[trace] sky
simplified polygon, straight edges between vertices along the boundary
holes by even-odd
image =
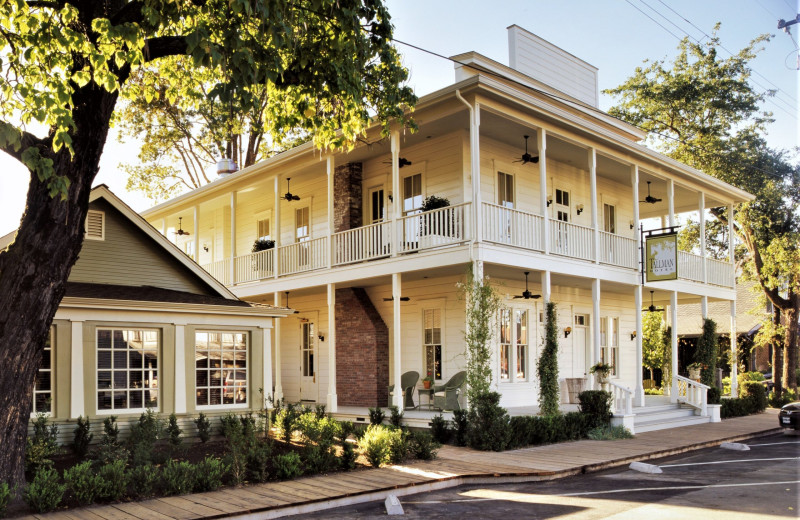
[[[598,68],[600,90],[622,84],[644,60],[670,59],[676,55],[679,38],[686,37],[705,41],[717,22],[722,23],[718,35],[724,48],[736,53],[758,35],[767,33],[773,36],[753,63],[753,86],[760,91],[777,88],[777,93],[763,108],[771,111],[776,121],[769,126],[767,138],[772,147],[786,149],[798,146],[798,100],[800,96],[796,41],[800,41],[800,24],[792,26],[791,36],[776,28],[778,19],[793,20],[800,10],[798,0],[497,0],[491,2],[475,0],[385,0],[392,16],[396,39],[443,56],[475,51],[504,64],[508,63],[507,27],[515,23]],[[134,209],[140,212],[153,204],[138,193],[125,191],[125,179],[118,166],[121,162],[134,163],[139,149],[136,142],[120,143],[113,128],[103,154],[96,183],[104,183]],[[22,215],[29,178],[26,169],[0,151],[0,236],[16,228]],[[398,47],[411,74],[410,84],[420,96],[454,82],[453,64],[445,59],[398,43]],[[601,94],[600,107],[606,109],[613,104],[613,99]]]

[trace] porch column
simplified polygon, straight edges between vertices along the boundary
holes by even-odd
[[[401,354],[402,346],[401,323],[401,273],[392,273],[392,280],[393,314],[393,366],[392,383],[396,386],[392,400],[392,404],[402,410],[403,408],[403,395],[400,389],[401,371]]]
[[[732,300],[730,303],[730,324],[731,370],[731,397],[738,397],[738,382],[737,378],[738,372],[738,354],[736,328],[736,301]]]
[[[334,234],[335,230],[334,223],[334,157],[331,155],[327,155],[327,201],[328,223],[328,260],[327,265],[329,269],[333,264],[335,253]]]
[[[271,329],[266,327],[260,327],[262,338],[263,361],[262,364],[263,391],[262,399],[264,399],[264,403],[265,408],[269,406],[269,402],[265,399],[271,395],[273,386],[272,367],[272,344]],[[280,318],[273,318],[273,323],[277,325]]]
[[[281,216],[279,187],[279,175],[274,176],[274,231],[273,268],[273,277],[277,278],[280,270],[279,259],[279,250],[281,239]],[[276,374],[279,372],[280,364],[277,362],[278,356],[276,347]],[[278,328],[279,321],[276,321],[276,345],[277,347],[277,338],[279,337]],[[278,305],[280,300],[278,293],[276,291],[275,296],[275,304]],[[276,376],[276,385],[280,385],[279,384],[280,379]],[[276,386],[276,394],[278,387]]]
[[[236,208],[237,192],[233,190],[230,195],[230,208],[231,206],[230,215],[230,284],[232,285],[236,283],[236,267],[235,263],[236,253]]]
[[[161,226],[160,231],[162,235],[166,237],[167,233],[167,228],[166,217],[165,217],[161,219]]]
[[[632,197],[633,195],[633,229],[634,237],[639,247],[641,247],[640,241],[641,237],[641,233],[639,231],[639,227],[640,223],[638,191],[639,191],[639,174],[638,165],[633,165],[631,169]]]
[[[329,382],[327,398],[327,408],[330,413],[336,413],[338,408],[338,403],[336,381],[336,325],[335,302],[335,284],[328,283],[327,288],[328,320],[328,331],[327,335],[328,347],[328,378]]]
[[[706,249],[705,226],[705,214],[704,210],[705,202],[704,192],[701,191],[698,196],[699,212],[699,223],[700,243],[700,247],[702,271],[702,279],[703,283],[708,283],[707,268],[707,254]]]
[[[542,271],[541,278],[542,291],[544,303],[549,303],[551,300],[551,282],[550,271]]]
[[[600,279],[596,278],[592,280],[592,295],[593,315],[591,320],[592,332],[592,346],[590,360],[590,367],[600,361],[601,357],[600,306]],[[595,378],[590,378],[590,388],[595,389]]]
[[[473,112],[473,117],[470,123],[470,146],[471,172],[473,195],[473,206],[474,238],[476,242],[482,241],[483,231],[482,227],[481,210],[482,202],[480,180],[480,141],[479,137],[480,125],[480,106],[476,100]]]
[[[667,179],[667,190],[668,208],[668,212],[669,226],[675,226],[674,198],[674,181],[671,179]]]
[[[591,146],[588,155],[588,160],[590,175],[591,216],[591,223],[593,231],[593,249],[594,261],[597,265],[600,261],[600,234],[598,222],[597,184],[596,171],[596,150]],[[568,209],[571,212],[573,208]]]
[[[393,202],[392,205],[392,246],[391,256],[396,257],[399,253],[400,246],[404,238],[401,218],[402,214],[403,195],[401,191],[399,172],[399,131],[393,130],[390,135],[391,155],[391,171]]]
[[[474,260],[473,263],[473,275],[475,280],[483,282],[484,276],[484,262],[480,260]]]
[[[677,310],[677,291],[672,291],[670,295],[670,310],[671,332],[671,384],[670,401],[673,403],[677,402],[678,392],[677,384],[678,366],[678,343]]]
[[[636,381],[634,401],[634,406],[644,406],[645,402],[643,384],[643,354],[642,337],[643,333],[642,314],[642,285],[636,285],[634,289],[635,305],[636,310],[635,314],[636,318],[635,328],[636,334],[635,340],[636,354]]]
[[[200,264],[200,255],[199,251],[200,249],[199,232],[200,228],[199,219],[199,205],[195,205],[193,209],[194,213],[194,226],[193,249],[193,258],[196,263]]]
[[[550,231],[548,210],[547,203],[547,182],[546,159],[546,130],[542,128],[537,129],[539,161],[540,191],[540,204],[542,216],[543,234],[542,232],[544,253],[548,255],[550,247]]]
[[[275,336],[274,340],[275,348],[275,397],[276,402],[283,399],[282,383],[281,346],[281,320],[276,318],[274,327],[275,331]],[[274,304],[277,308],[281,306],[281,297],[279,292],[274,292]]]
[[[85,414],[84,409],[85,404],[84,387],[83,330],[84,321],[71,321],[71,343],[70,376],[70,418],[75,419]]]
[[[708,297],[706,296],[702,296],[701,299],[701,315],[703,319],[704,320],[708,318]]]
[[[731,265],[731,272],[732,274],[731,285],[734,290],[736,286],[735,267],[735,239],[734,216],[734,204],[732,201],[728,206],[727,214],[728,220],[729,252],[729,261]]]
[[[174,410],[176,414],[181,414],[186,413],[187,407],[186,382],[186,368],[185,353],[186,349],[185,326],[182,324],[175,324],[174,362],[175,364],[174,381],[175,385],[174,396]]]

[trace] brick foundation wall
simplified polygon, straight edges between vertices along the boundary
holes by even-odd
[[[338,404],[348,406],[386,406],[388,397],[389,363],[389,340],[388,329],[363,288],[336,289],[336,377]]]
[[[336,232],[362,227],[362,163],[348,163],[334,168],[334,184],[333,188],[334,198],[334,228]]]

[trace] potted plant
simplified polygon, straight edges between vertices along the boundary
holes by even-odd
[[[612,369],[612,366],[608,364],[602,362],[598,362],[590,368],[590,373],[595,374],[596,379],[599,384],[603,385],[607,383],[608,379]]]
[[[422,379],[423,387],[426,389],[430,389],[433,381],[433,378],[429,375]]]
[[[272,263],[271,258],[264,258],[264,255],[255,255],[251,258],[253,271],[259,273],[259,278],[263,278],[272,272]],[[270,239],[260,238],[255,240],[251,250],[252,253],[257,253],[275,248],[275,241]]]
[[[699,382],[701,375],[701,370],[707,367],[703,363],[695,362],[687,366],[687,369],[689,373],[689,378]]]
[[[449,211],[443,214],[425,215],[420,216],[420,248],[426,248],[449,243],[455,234],[452,220],[452,215]],[[425,198],[420,209],[423,213],[450,206],[450,201],[446,198],[432,195]]]

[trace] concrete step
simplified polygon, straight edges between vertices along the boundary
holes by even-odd
[[[659,405],[655,406],[635,407],[633,409],[633,413],[638,415],[639,414],[658,413],[660,412],[673,410],[682,406],[677,403],[670,403],[668,404]]]
[[[674,409],[642,414],[637,414],[634,418],[634,424],[637,426],[641,424],[655,423],[668,422],[674,420],[681,420],[696,416],[695,410],[690,408],[672,408]]]
[[[636,434],[652,431],[675,428],[707,423],[710,422],[710,417],[691,416],[680,420],[676,419],[665,422],[650,422],[643,424],[636,423],[634,427]]]

